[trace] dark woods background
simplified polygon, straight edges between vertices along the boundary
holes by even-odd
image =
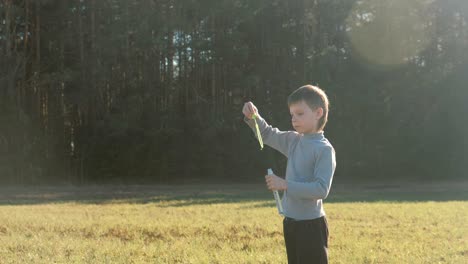
[[[245,101],[252,100],[269,123],[283,130],[291,129],[286,99],[290,92],[304,84],[317,84],[326,91],[331,101],[330,118],[325,134],[336,148],[338,165],[334,181],[350,181],[358,179],[440,179],[465,177],[464,166],[468,161],[467,89],[468,73],[468,5],[466,1],[404,0],[393,1],[375,0],[197,0],[0,0],[0,182],[7,184],[70,183],[161,183],[262,181],[267,168],[272,166],[279,175],[284,175],[285,158],[267,146],[262,152],[251,131],[242,120],[241,109]]]

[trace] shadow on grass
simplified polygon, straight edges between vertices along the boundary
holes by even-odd
[[[274,206],[273,195],[263,185],[249,184],[239,184],[235,185],[200,185],[178,186],[109,186],[63,187],[0,187],[0,205],[29,205],[59,203],[100,204],[119,203],[142,204],[153,203],[160,207],[175,207],[227,203],[244,203],[255,202],[254,207],[269,207]],[[468,201],[467,183],[459,184],[453,184],[401,186],[397,185],[335,185],[324,203],[363,202],[413,202],[436,201]]]

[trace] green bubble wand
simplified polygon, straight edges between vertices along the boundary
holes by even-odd
[[[255,114],[253,114],[252,118],[254,119],[256,130],[257,137],[260,145],[262,151],[264,144],[263,146],[263,142],[259,127],[257,121],[258,116]]]

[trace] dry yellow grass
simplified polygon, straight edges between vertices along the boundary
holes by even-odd
[[[200,185],[184,187],[94,187],[72,188],[28,188],[0,189],[0,263],[286,263],[281,217],[277,215],[272,194],[259,185]],[[330,263],[468,263],[468,198],[464,188],[457,185],[447,187],[450,192],[440,188],[426,188],[417,192],[390,187],[378,188],[367,187],[360,190],[337,187],[325,204],[330,226]]]

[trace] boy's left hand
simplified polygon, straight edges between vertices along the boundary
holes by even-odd
[[[271,174],[265,176],[268,189],[271,190],[287,190],[287,182],[283,179],[273,174]]]

